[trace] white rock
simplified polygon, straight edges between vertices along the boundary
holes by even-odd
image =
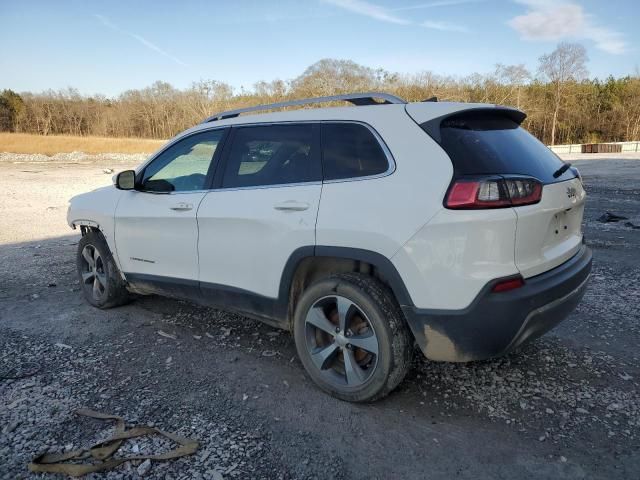
[[[151,467],[151,461],[148,459],[143,462],[137,467],[137,471],[138,475],[143,476],[145,476],[149,471]]]

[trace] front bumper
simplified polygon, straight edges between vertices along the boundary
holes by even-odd
[[[583,244],[580,251],[565,263],[547,272],[525,280],[525,285],[515,290],[497,293],[490,291],[496,282],[490,282],[466,309],[458,310],[433,310],[404,306],[403,310],[418,344],[427,358],[432,360],[461,362],[485,359],[502,355],[509,352],[528,341],[541,336],[567,317],[575,308],[583,296],[587,286],[592,263],[592,252]]]

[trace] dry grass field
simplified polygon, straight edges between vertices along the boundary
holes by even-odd
[[[49,155],[66,152],[80,151],[88,154],[111,153],[150,153],[158,149],[166,141],[135,138],[82,137],[78,136],[52,135],[46,136],[33,134],[15,133],[2,133],[0,135],[0,152],[23,153],[38,153]]]

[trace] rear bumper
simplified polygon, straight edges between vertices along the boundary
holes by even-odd
[[[545,273],[526,279],[524,286],[507,292],[491,293],[494,281],[485,286],[468,308],[460,310],[431,310],[405,306],[403,310],[418,344],[427,358],[439,361],[455,361],[460,362],[487,359],[505,354],[526,342],[544,334],[564,319],[574,310],[586,290],[592,263],[592,252],[583,244],[580,251],[565,263]]]

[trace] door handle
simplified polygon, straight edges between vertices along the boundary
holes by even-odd
[[[177,211],[188,211],[193,209],[193,204],[183,203],[185,202],[181,202],[169,208],[172,210]]]
[[[306,210],[311,206],[307,203],[290,200],[284,202],[278,203],[274,205],[274,209],[278,210],[287,211],[302,211]]]

